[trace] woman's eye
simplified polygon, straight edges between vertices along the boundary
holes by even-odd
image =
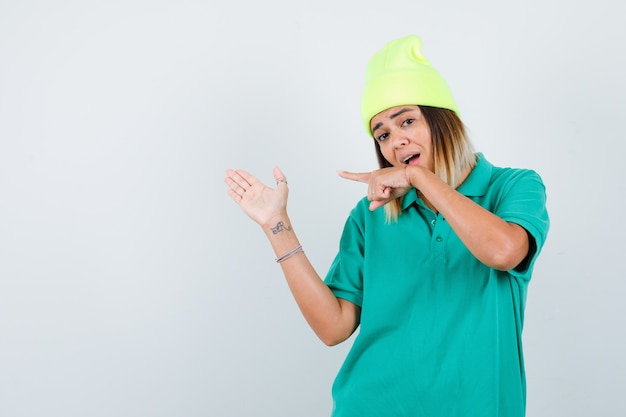
[[[376,138],[379,140],[377,141],[381,142],[388,138],[388,133],[384,133],[382,134]]]
[[[409,125],[413,123],[415,119],[410,118],[405,120],[404,120],[402,124],[402,126],[405,126]]]

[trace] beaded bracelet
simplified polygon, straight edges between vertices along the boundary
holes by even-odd
[[[294,255],[300,252],[305,252],[300,244],[299,246],[290,251],[275,259],[276,263],[280,263]]]

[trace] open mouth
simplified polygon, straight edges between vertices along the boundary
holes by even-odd
[[[417,153],[418,154],[413,154],[406,157],[403,161],[403,163],[408,165],[409,163],[410,165],[411,161],[417,161],[419,158],[421,154]]]

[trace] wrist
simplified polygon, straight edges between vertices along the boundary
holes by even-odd
[[[261,224],[261,226],[268,234],[273,235],[278,234],[283,231],[292,231],[290,220],[286,213],[282,213],[271,217],[266,221]]]
[[[413,187],[413,183],[412,176],[414,174],[414,170],[412,166],[408,165],[405,165],[404,168],[405,181],[406,181],[408,187]]]
[[[425,180],[425,176],[433,173],[423,166],[417,165],[405,165],[405,177],[407,182],[410,187],[416,188],[420,188],[420,184],[423,184]]]

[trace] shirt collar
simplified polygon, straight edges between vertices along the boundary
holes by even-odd
[[[476,164],[466,179],[457,190],[460,193],[466,196],[482,196],[487,192],[492,172],[493,166],[490,162],[485,159],[482,153],[476,153],[477,160]],[[412,188],[404,197],[402,203],[402,209],[403,211],[418,200],[416,188]]]
[[[458,192],[466,196],[481,196],[485,195],[488,189],[491,177],[493,166],[490,162],[485,159],[482,153],[476,153],[477,163],[463,183],[458,187]]]

